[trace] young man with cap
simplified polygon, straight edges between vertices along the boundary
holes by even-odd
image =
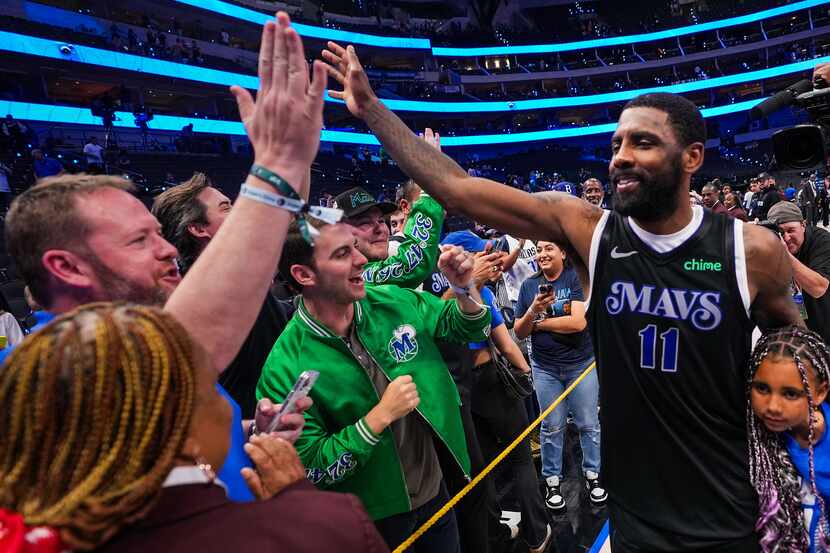
[[[830,275],[830,233],[821,228],[806,224],[798,207],[790,202],[779,202],[770,209],[768,218],[778,226],[780,234],[788,252],[792,267],[795,286],[794,298],[808,327],[822,336],[826,343],[830,343],[830,297],[827,293]]]
[[[394,255],[389,256],[389,229],[386,223],[386,217],[399,209],[395,204],[388,202],[379,202],[363,188],[355,187],[344,192],[335,198],[338,208],[344,211],[343,222],[350,226],[357,240],[357,248],[369,261],[364,268],[363,277],[366,284],[393,284],[407,288],[416,288],[427,278],[434,269],[438,256],[438,246],[444,215],[443,207],[428,195],[422,192],[407,214],[403,235]]]

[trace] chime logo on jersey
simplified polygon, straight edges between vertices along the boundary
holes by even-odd
[[[636,285],[630,282],[616,281],[610,285],[610,293],[606,296],[605,305],[610,315],[617,315],[626,310],[635,313],[691,322],[694,327],[700,330],[711,330],[717,327],[723,319],[720,303],[720,292],[679,289],[662,289],[649,285]]]
[[[412,360],[418,354],[418,344],[415,338],[416,332],[413,326],[407,324],[397,327],[393,333],[393,336],[388,345],[388,350],[390,354],[397,362],[402,363]]]

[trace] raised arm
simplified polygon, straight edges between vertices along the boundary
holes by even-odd
[[[804,324],[792,299],[790,288],[793,274],[787,251],[776,235],[768,230],[753,224],[743,224],[748,283],[751,301],[751,314],[754,321],[762,330],[795,324],[803,326]]]
[[[601,215],[600,209],[582,200],[563,193],[530,194],[487,179],[469,176],[458,164],[420,139],[376,97],[352,45],[345,49],[330,41],[327,49],[323,51],[330,75],[344,87],[343,91],[329,91],[331,97],[344,100],[351,113],[364,120],[386,150],[404,172],[449,210],[461,212],[480,222],[517,236],[555,241],[570,246],[587,265],[589,246],[593,230]]]
[[[288,211],[267,205],[240,194],[227,219],[170,298],[165,306],[185,327],[193,338],[206,348],[217,370],[222,371],[235,356],[253,325],[275,273],[291,215]],[[288,16],[280,11],[276,22],[266,23],[263,33],[259,62],[260,89],[255,103],[248,90],[236,86],[231,89],[239,106],[240,115],[255,151],[255,163],[279,175],[295,190],[302,194],[308,170],[318,150],[322,119],[325,70],[320,62],[315,63],[313,83],[309,84],[309,72],[299,35],[291,28]],[[275,193],[271,185],[250,175],[244,184],[251,189]]]

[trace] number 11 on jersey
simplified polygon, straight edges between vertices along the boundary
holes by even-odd
[[[660,334],[662,355],[661,358],[661,370],[664,372],[676,372],[677,368],[679,337],[679,328],[673,327],[668,330]],[[647,369],[655,369],[657,358],[657,338],[658,330],[656,325],[651,324],[639,331],[641,346],[641,367]]]

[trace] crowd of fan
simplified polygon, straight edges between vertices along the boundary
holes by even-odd
[[[594,351],[586,329],[585,294],[563,244],[467,230],[442,235],[445,207],[410,180],[399,187],[393,204],[356,187],[335,196],[333,206],[309,206],[310,168],[319,146],[326,72],[323,62],[315,62],[310,80],[299,37],[283,12],[265,27],[258,97],[238,86],[232,89],[255,154],[254,164],[234,204],[200,174],[156,197],[151,213],[130,192],[129,182],[109,176],[67,175],[44,180],[16,199],[5,220],[6,244],[29,288],[41,322],[28,339],[2,352],[0,430],[0,540],[50,553],[71,549],[126,552],[191,550],[386,551],[404,542],[528,425],[530,395],[544,408],[593,365]],[[587,506],[601,507],[608,498],[601,481],[597,375],[592,370],[565,402],[546,418],[541,430],[543,496],[527,438],[503,460],[514,485],[505,500],[516,503],[523,517],[518,531],[500,523],[495,480],[489,477],[418,539],[415,551],[496,551],[520,537],[532,553],[547,551],[554,536],[549,513],[564,510],[562,449],[568,412],[578,428],[582,457],[579,476]],[[778,196],[773,177],[763,174],[743,198],[749,217],[772,222],[795,260],[826,231],[806,225],[801,209]],[[827,352],[811,334],[798,330],[765,337],[762,346],[798,338],[809,352],[812,388],[822,402],[828,389]],[[579,186],[537,174],[535,186],[582,196],[590,205],[614,208],[600,180],[589,177]],[[720,201],[740,204],[734,190],[714,181],[702,189],[706,208],[739,216]],[[811,181],[800,198],[810,223],[827,211],[826,189]],[[822,324],[823,300],[803,296],[808,325]],[[440,148],[440,139],[427,128],[417,145],[421,154]],[[102,161],[100,145],[83,151],[92,166]],[[751,371],[762,373],[768,349],[760,349]],[[300,394],[297,382],[313,387],[314,402]],[[819,498],[818,525],[826,526],[823,503]],[[760,457],[773,449],[754,439]],[[781,531],[795,533],[804,523],[792,523]],[[807,278],[793,262],[797,283]]]

